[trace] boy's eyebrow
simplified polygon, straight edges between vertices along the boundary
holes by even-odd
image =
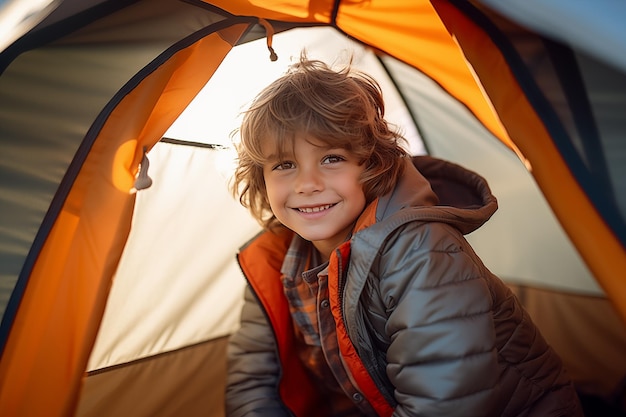
[[[281,153],[280,149],[278,152],[274,152],[269,154],[270,155],[263,155],[265,160],[268,161],[283,160],[286,158],[293,158],[293,156],[291,152],[287,152],[283,151]]]
[[[273,153],[269,155],[264,155],[264,159],[267,161],[272,161],[278,159],[278,156],[274,153]]]
[[[273,153],[272,153],[268,155],[264,155],[264,159],[267,161],[273,161],[281,159],[290,158],[292,157],[287,153],[283,152],[279,154]],[[326,145],[328,146],[320,146],[319,148],[325,151],[343,151],[350,152],[350,151],[342,147],[336,146]]]

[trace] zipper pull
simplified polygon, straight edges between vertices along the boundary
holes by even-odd
[[[143,151],[143,155],[142,160],[139,166],[138,174],[134,184],[134,192],[141,190],[149,188],[152,184],[152,179],[148,176],[149,162],[147,155],[147,147],[144,146]]]

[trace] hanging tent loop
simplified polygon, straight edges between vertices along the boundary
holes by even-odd
[[[152,179],[148,176],[149,162],[147,155],[147,148],[145,145],[143,148],[143,153],[142,160],[139,167],[139,171],[135,182],[133,190],[137,191],[149,188],[152,184]]]
[[[278,57],[274,50],[272,46],[273,36],[275,32],[271,24],[265,19],[259,18],[258,20],[261,25],[265,28],[266,32],[267,46],[270,53],[270,61],[275,62],[278,58]]]

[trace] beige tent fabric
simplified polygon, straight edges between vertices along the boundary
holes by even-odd
[[[547,340],[559,353],[578,389],[586,394],[599,396],[605,398],[621,394],[623,401],[626,401],[626,393],[624,383],[626,383],[626,327],[608,300],[604,297],[566,293],[524,286],[510,285],[525,307]]]
[[[79,405],[77,417],[131,416],[136,417],[171,416],[198,416],[223,417],[223,387],[226,370],[225,355],[226,337],[94,372],[86,378]],[[609,399],[617,393],[626,376],[626,329],[607,298],[564,293],[543,289],[512,285],[512,289],[518,295],[548,341],[559,353],[581,393]]]
[[[220,338],[212,341],[202,343],[120,366],[114,367],[90,374],[85,381],[76,415],[78,417],[109,417],[113,416],[126,417],[220,417],[224,415],[224,384],[226,372],[225,351],[227,338]]]

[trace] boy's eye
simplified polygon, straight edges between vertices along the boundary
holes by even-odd
[[[294,167],[295,166],[293,162],[287,161],[282,161],[273,166],[272,170],[281,170],[290,169]]]
[[[329,155],[325,156],[322,162],[325,163],[335,163],[343,161],[345,161],[345,159],[343,156],[339,155]]]

